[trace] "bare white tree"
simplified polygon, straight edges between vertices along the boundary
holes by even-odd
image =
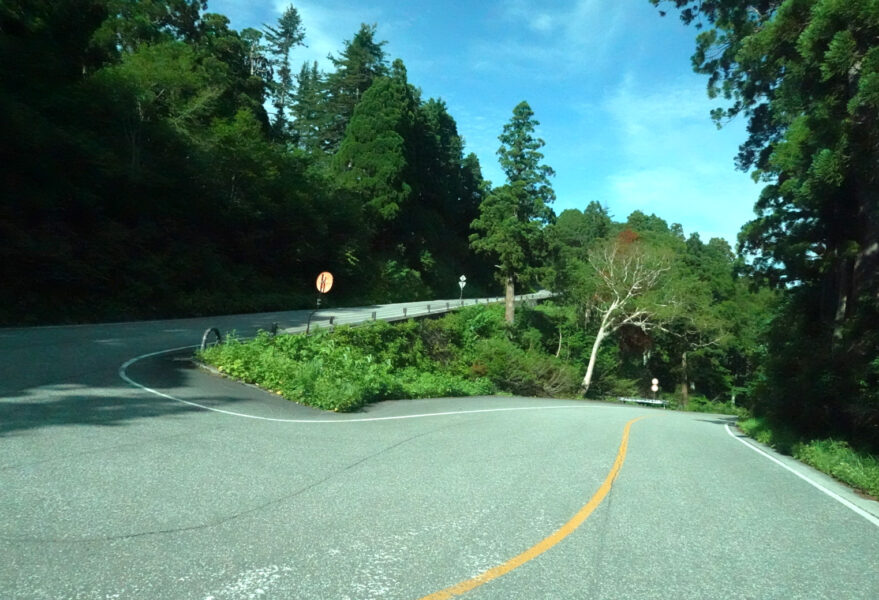
[[[605,339],[624,326],[634,326],[646,332],[654,328],[660,327],[663,320],[660,316],[663,306],[656,298],[649,298],[661,283],[662,275],[670,269],[669,262],[661,254],[644,247],[635,240],[626,239],[622,236],[595,248],[589,253],[588,262],[594,271],[591,297],[586,300],[586,314],[587,322],[593,314],[601,320],[592,348],[587,370],[581,385],[584,395],[588,390],[592,381],[598,350]]]

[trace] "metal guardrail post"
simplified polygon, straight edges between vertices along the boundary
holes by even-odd
[[[403,307],[403,317],[406,317],[407,315],[407,307]]]
[[[371,313],[371,317],[373,321],[376,321],[377,319],[377,315],[376,311],[374,311]]]
[[[429,303],[427,306],[427,312],[430,313],[431,311],[431,306]]]

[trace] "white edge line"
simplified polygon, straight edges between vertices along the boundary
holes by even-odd
[[[158,351],[138,356],[128,360],[121,365],[118,370],[119,377],[132,386],[160,397],[203,409],[232,416],[272,422],[299,423],[318,423],[327,424],[397,420],[482,413],[522,411],[531,410],[569,409],[596,408],[610,408],[590,405],[564,405],[483,409],[393,416],[350,419],[288,419],[257,416],[220,409],[181,399],[154,389],[136,382],[127,375],[127,368],[141,360],[156,356],[199,347],[199,345],[192,345]]]
[[[788,466],[781,461],[733,433],[728,425],[724,425],[728,434],[735,439],[754,451],[762,455],[795,475],[805,481],[825,494],[866,519],[874,525],[879,527],[879,518],[864,510],[830,490]]]

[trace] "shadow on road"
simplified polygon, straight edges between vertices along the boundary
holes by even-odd
[[[205,410],[196,406],[189,405],[138,389],[125,383],[114,372],[110,378],[105,373],[71,379],[63,383],[29,388],[0,399],[0,437],[31,430],[68,426],[119,427],[141,419],[180,416]],[[187,351],[175,355],[146,360],[130,369],[138,377],[150,385],[165,389],[184,387],[198,371]],[[206,405],[218,402],[218,398],[193,398],[192,401]],[[222,403],[228,406],[247,400],[228,397],[223,397]]]
[[[697,421],[716,424],[719,425],[735,425],[737,421],[738,417],[731,415],[729,416],[718,416],[718,418],[707,418],[697,419]]]
[[[104,426],[119,426],[136,419],[178,415],[196,411],[200,409],[169,400],[144,395],[139,398],[133,398],[123,389],[116,395],[112,389],[101,390],[100,395],[95,395],[92,387],[87,396],[77,392],[77,386],[66,386],[61,390],[53,390],[52,398],[41,400],[5,400],[0,403],[0,437],[16,432],[51,427],[77,425]]]

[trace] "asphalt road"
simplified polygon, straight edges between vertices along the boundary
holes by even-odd
[[[879,503],[857,497],[845,487],[785,457],[771,456],[825,489],[818,488],[736,439],[728,418],[590,402],[498,397],[387,402],[353,415],[325,414],[193,368],[186,350],[147,355],[198,343],[208,325],[249,335],[258,327],[302,325],[305,312],[121,324],[0,330],[0,599],[311,599],[424,598],[506,563],[504,574],[460,596],[466,598],[751,598],[879,598]],[[561,537],[552,535],[593,500],[591,511],[579,526]],[[507,563],[549,537],[554,543],[516,567]],[[626,423],[632,423],[624,457],[620,449]],[[616,461],[618,472],[611,489],[606,483]]]

